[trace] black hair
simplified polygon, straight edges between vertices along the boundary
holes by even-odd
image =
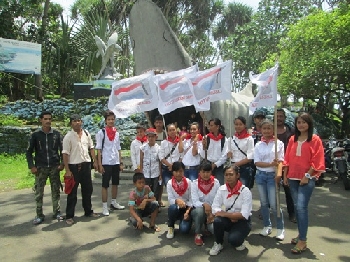
[[[286,114],[284,109],[283,108],[279,108],[275,111],[280,112],[282,112],[285,117],[286,117]]]
[[[240,120],[245,126],[246,124],[246,120],[243,116],[239,116],[235,118],[234,121],[235,123],[236,120]]]
[[[221,124],[221,120],[217,118],[214,118],[210,120],[209,121],[208,123],[210,124],[210,122],[215,122],[214,123],[214,124],[219,126],[219,133],[223,135],[224,136],[226,136],[225,129],[225,127]]]
[[[161,115],[157,115],[154,120],[154,122],[157,121],[162,121],[163,123],[163,117]]]
[[[142,124],[138,124],[135,129],[137,130],[140,129],[146,130],[145,126],[141,125]]]
[[[208,161],[203,161],[200,165],[199,170],[202,171],[210,171],[212,170],[212,166],[210,162]]]
[[[139,172],[138,172],[134,174],[133,177],[133,183],[135,183],[139,180],[145,179],[144,174]]]
[[[297,142],[298,140],[298,138],[301,134],[297,127],[297,122],[299,117],[300,118],[308,124],[308,136],[307,141],[309,142],[312,140],[314,125],[312,116],[310,114],[303,112],[304,113],[300,113],[295,119],[294,126],[295,124],[295,132],[294,141]]]
[[[236,174],[239,174],[240,168],[237,166],[233,164],[228,164],[230,165],[225,165],[223,169],[223,173],[225,174],[228,169],[232,169]]]
[[[104,114],[104,116],[105,122],[109,116],[114,116],[115,119],[116,117],[113,111],[109,110],[107,110]]]
[[[49,111],[44,111],[40,113],[39,118],[41,119],[45,116],[43,115],[48,115],[52,116],[52,113]]]
[[[179,161],[175,162],[172,164],[172,171],[178,171],[182,169],[185,170],[185,167],[183,163],[181,162],[177,162]]]
[[[166,130],[169,131],[169,127],[171,126],[174,126],[176,130],[176,125],[173,123],[171,123],[166,126]]]

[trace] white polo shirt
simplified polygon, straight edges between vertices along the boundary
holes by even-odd
[[[89,150],[90,148],[94,148],[93,142],[90,134],[86,135],[85,131],[84,130],[80,131],[82,132],[81,138],[73,129],[66,134],[63,140],[63,148],[62,153],[65,154],[69,155],[69,158],[68,163],[71,164],[79,164],[85,162],[91,162],[91,159],[89,155]]]

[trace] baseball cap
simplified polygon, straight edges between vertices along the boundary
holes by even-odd
[[[266,113],[260,110],[256,110],[258,111],[255,111],[253,117],[256,118],[260,116],[265,117],[266,115],[264,114]]]
[[[70,194],[75,185],[75,181],[73,176],[69,177],[65,176],[64,179],[65,186],[64,189],[66,194]]]
[[[146,130],[146,135],[152,134],[153,135],[157,135],[156,129],[152,128],[150,128]]]

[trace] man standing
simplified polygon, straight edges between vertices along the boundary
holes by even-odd
[[[80,115],[75,114],[70,117],[70,122],[72,130],[67,133],[63,140],[63,159],[66,173],[65,176],[68,177],[74,176],[75,184],[71,192],[67,197],[66,216],[66,223],[70,225],[74,224],[75,207],[77,202],[77,189],[80,183],[81,185],[82,203],[84,210],[84,215],[87,217],[99,217],[99,215],[93,212],[92,208],[91,197],[93,190],[91,175],[91,160],[94,160],[94,169],[98,171],[98,165],[91,136],[87,131],[82,129],[82,121]],[[89,155],[89,150],[92,158]]]
[[[63,219],[60,212],[60,188],[61,184],[60,177],[60,171],[63,170],[62,153],[62,136],[58,131],[51,128],[52,115],[51,112],[45,111],[40,114],[39,119],[41,123],[41,128],[32,133],[26,153],[26,156],[28,167],[35,176],[35,183],[34,190],[35,188],[36,211],[37,215],[33,221],[34,226],[40,224],[44,221],[45,216],[43,213],[43,200],[44,188],[46,184],[47,178],[49,178],[51,187],[51,193],[53,209],[53,218],[59,220],[59,221]],[[33,152],[35,156],[33,160]]]
[[[277,109],[277,135],[278,139],[282,141],[284,144],[284,150],[285,152],[290,138],[294,133],[294,128],[290,127],[289,126],[285,124],[286,117],[285,112],[283,109]],[[283,184],[284,189],[285,193],[286,202],[287,206],[287,210],[289,215],[289,220],[292,222],[296,223],[296,221],[294,209],[294,204],[289,187]]]
[[[121,149],[119,135],[115,126],[115,114],[109,110],[105,112],[104,117],[106,126],[97,133],[96,138],[96,148],[98,151],[98,159],[99,171],[102,175],[102,207],[104,216],[109,216],[109,211],[107,203],[108,193],[109,181],[112,180],[112,184],[111,193],[112,198],[110,206],[110,210],[120,210],[125,209],[125,206],[120,205],[116,200],[118,189],[120,175],[120,171],[122,171],[121,153]]]

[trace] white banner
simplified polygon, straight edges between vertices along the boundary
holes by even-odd
[[[233,61],[229,60],[210,69],[187,75],[187,76],[191,81],[193,87],[194,99],[194,105],[197,111],[206,111],[210,110],[210,102],[214,102],[220,100],[226,100],[231,99],[231,86],[232,62]]]
[[[192,85],[189,79],[185,75],[193,73],[197,71],[198,69],[197,65],[196,65],[189,68],[164,74],[159,74],[154,77],[154,81],[158,89],[158,107],[159,113],[163,115],[172,111],[178,108],[189,106],[193,105],[193,94]]]
[[[154,77],[153,71],[141,75],[129,78],[124,79],[117,81],[112,84],[112,89],[108,104],[108,108],[114,112],[118,118],[125,118],[133,114],[146,111],[150,111],[158,106],[157,88],[151,78]]]
[[[253,75],[252,71],[249,73],[249,77],[252,82],[258,86],[258,92],[254,100],[250,103],[249,110],[250,115],[254,113],[257,108],[267,106],[275,106],[277,103],[277,82],[278,66],[278,62],[275,66],[260,74]]]

